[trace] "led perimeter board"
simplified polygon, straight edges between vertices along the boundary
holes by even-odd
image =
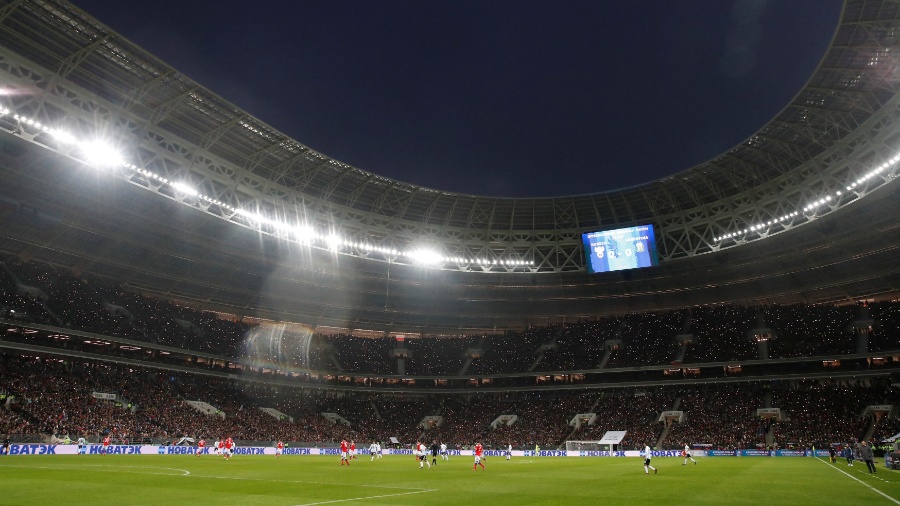
[[[589,273],[597,273],[655,266],[659,264],[653,226],[649,224],[626,228],[604,231],[582,233],[582,239],[585,251],[586,266]]]

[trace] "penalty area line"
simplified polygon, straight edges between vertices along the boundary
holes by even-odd
[[[325,501],[318,502],[298,504],[294,506],[311,506],[346,502],[367,500],[401,496],[426,493],[437,491],[433,489],[421,490],[408,492],[360,497]]]
[[[832,466],[823,460],[817,458],[816,460],[818,460],[829,467],[834,469],[848,477],[858,482],[878,494],[893,502],[895,504],[900,505],[900,501],[875,488],[868,484],[844,471],[836,466]]]

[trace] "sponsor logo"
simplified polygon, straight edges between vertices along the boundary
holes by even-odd
[[[264,448],[260,447],[241,447],[234,449],[234,454],[245,455],[260,455],[264,454]]]
[[[136,445],[112,445],[107,448],[106,453],[109,454],[141,454],[140,446]],[[102,447],[98,453],[103,453]],[[92,446],[92,450],[95,448]],[[92,453],[96,453],[92,451]]]
[[[56,454],[56,445],[30,444],[12,444],[9,449],[9,455],[35,455]]]
[[[579,451],[579,456],[586,457],[625,457],[625,451],[616,451],[612,452],[608,451]]]
[[[174,454],[183,455],[188,454],[193,455],[197,452],[194,447],[186,446],[168,446],[160,448],[165,448],[165,454]]]
[[[801,457],[806,456],[806,452],[798,450],[778,450],[776,453],[777,456],[782,456]]]

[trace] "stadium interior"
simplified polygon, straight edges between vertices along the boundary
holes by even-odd
[[[226,433],[243,443],[280,440],[330,446],[341,440],[439,440],[458,445],[563,448],[567,440],[598,440],[606,430],[628,430],[622,448],[701,446],[720,448],[801,447],[886,438],[900,432],[900,132],[900,4],[889,1],[847,0],[830,48],[803,90],[753,137],[703,164],[643,186],[579,196],[512,199],[455,194],[383,178],[316,152],[229,103],[65,0],[23,0],[0,7],[0,432],[24,442],[69,435],[156,443]],[[653,224],[659,263],[653,267],[589,274],[582,233]]]

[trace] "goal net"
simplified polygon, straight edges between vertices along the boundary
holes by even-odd
[[[604,451],[609,450],[609,443],[601,444],[598,440],[590,441],[582,441],[566,440],[566,451]]]

